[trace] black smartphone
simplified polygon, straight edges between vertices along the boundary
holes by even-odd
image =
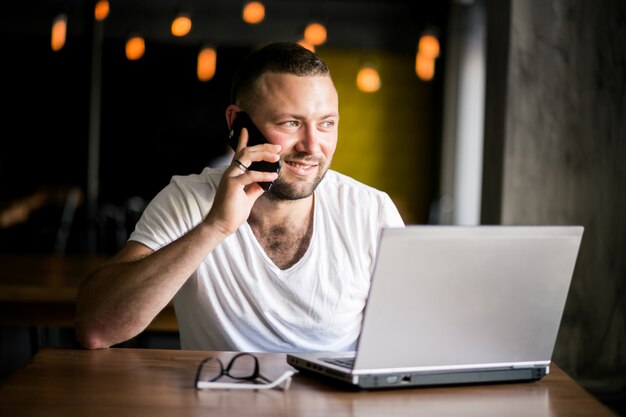
[[[248,141],[247,146],[254,146],[268,142],[261,132],[254,124],[248,114],[242,111],[237,113],[233,125],[232,129],[229,133],[229,143],[233,150],[236,150],[241,132],[242,128],[245,127],[248,132]],[[274,172],[279,173],[282,166],[282,161],[280,160],[277,162],[271,162],[263,161],[253,162],[248,169],[252,170],[266,172]],[[265,191],[269,191],[272,185],[272,182],[259,182],[259,184]]]

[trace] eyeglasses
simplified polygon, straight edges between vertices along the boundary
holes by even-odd
[[[231,359],[226,367],[220,359],[216,357],[210,356],[204,359],[198,366],[195,378],[195,388],[200,389],[270,389],[279,387],[286,391],[290,388],[292,374],[293,376],[297,371],[289,370],[273,381],[267,378],[260,373],[259,361],[257,357],[249,353],[239,353]],[[225,376],[238,381],[251,381],[251,383],[239,382],[215,382]]]

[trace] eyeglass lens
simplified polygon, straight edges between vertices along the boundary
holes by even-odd
[[[208,358],[203,361],[197,380],[208,381],[213,382],[225,375],[237,380],[251,380],[256,379],[259,375],[259,367],[257,358],[251,354],[245,353],[240,353],[232,358],[225,369],[223,364],[219,358],[213,357]]]
[[[228,366],[225,371],[225,374],[236,379],[256,379],[259,375],[259,365],[256,357],[247,353],[240,353],[231,359]]]

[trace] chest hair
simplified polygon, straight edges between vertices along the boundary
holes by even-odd
[[[312,220],[299,225],[287,224],[275,225],[267,227],[251,224],[251,226],[257,240],[263,248],[265,252],[280,269],[285,270],[297,263],[305,253],[309,246],[312,234]]]

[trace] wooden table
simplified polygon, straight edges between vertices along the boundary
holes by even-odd
[[[60,327],[73,327],[76,294],[81,281],[106,260],[105,256],[77,256],[6,254],[0,254],[0,325]],[[158,331],[178,331],[174,310],[170,304],[157,317],[147,329]]]
[[[551,373],[542,380],[535,382],[447,387],[415,388],[380,391],[347,391],[321,382],[303,374],[295,375],[290,391],[271,390],[265,391],[230,390],[198,391],[193,385],[196,368],[201,359],[209,355],[217,355],[226,360],[233,356],[231,352],[206,352],[177,350],[125,349],[116,348],[92,351],[54,348],[44,348],[38,352],[33,361],[0,384],[0,416],[87,416],[91,417],[160,416],[300,416],[379,416],[383,417],[404,416],[570,416],[615,416],[610,410],[585,391],[555,365],[551,365]],[[283,353],[259,353],[262,372],[273,378],[288,367]]]

